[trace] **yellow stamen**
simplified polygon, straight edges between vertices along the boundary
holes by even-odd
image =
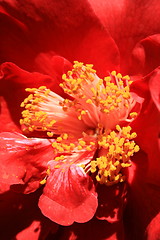
[[[107,122],[111,122],[110,120],[118,118],[117,122],[127,121],[130,122],[137,116],[136,112],[130,112],[135,103],[130,93],[130,86],[131,82],[129,75],[123,76],[115,71],[111,71],[110,76],[101,79],[97,76],[92,64],[84,64],[81,62],[75,61],[72,70],[62,75],[63,83],[60,84],[65,93],[69,94],[73,100],[68,99],[64,99],[55,94],[44,86],[40,86],[39,88],[27,88],[26,91],[29,92],[29,96],[21,103],[21,107],[26,108],[22,113],[22,118],[19,123],[26,126],[24,127],[31,132],[36,131],[45,131],[48,137],[58,136],[52,144],[56,156],[54,160],[60,162],[54,168],[61,168],[61,162],[69,161],[67,156],[77,152],[90,151],[98,145],[98,149],[101,149],[103,154],[90,162],[85,168],[92,173],[96,173],[96,178],[98,182],[103,183],[107,185],[111,185],[118,182],[123,182],[125,178],[123,175],[123,168],[129,167],[131,164],[131,157],[134,153],[139,151],[139,146],[132,140],[137,137],[136,133],[131,133],[131,127],[124,127],[116,126],[108,127],[113,129],[104,129],[108,126],[102,124],[107,118]],[[67,120],[71,117],[72,119],[77,118],[83,122],[82,126],[85,125],[84,129],[80,138],[73,143],[73,140],[76,135],[71,138],[71,134],[61,127],[63,113]],[[91,140],[86,140],[85,135],[96,138],[92,141]],[[44,179],[39,183],[44,184],[46,183],[46,179]],[[53,111],[52,104],[53,103],[57,112]],[[89,122],[93,115],[93,121]],[[47,103],[50,103],[49,107],[47,107]],[[58,113],[60,117],[57,117]]]
[[[101,148],[106,149],[106,154],[99,157],[94,160],[91,161],[90,166],[90,170],[92,173],[97,172],[97,174],[96,178],[99,183],[103,184],[110,185],[114,184],[118,182],[123,182],[125,178],[124,178],[122,170],[124,168],[131,166],[131,162],[130,158],[134,153],[139,151],[139,146],[135,144],[136,143],[132,140],[136,137],[136,133],[131,133],[131,128],[130,126],[121,128],[118,124],[116,127],[117,132],[113,131],[112,130],[109,134],[105,133],[99,136],[99,140],[98,143]]]

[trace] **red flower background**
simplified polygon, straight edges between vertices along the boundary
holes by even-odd
[[[1,228],[0,239],[93,239],[97,240],[106,239],[137,239],[160,240],[160,183],[159,132],[159,121],[160,59],[160,6],[158,0],[108,1],[82,0],[78,2],[73,0],[68,1],[44,0],[35,1],[5,0],[0,3],[1,13],[0,17],[1,33],[0,43],[1,75],[0,82],[1,104],[0,126],[1,138],[6,138],[10,146],[14,146],[17,152],[14,158],[10,152],[5,153],[3,144],[1,144],[1,153],[0,188],[1,192],[0,203]],[[39,180],[39,176],[45,169],[45,162],[51,153],[49,144],[40,140],[35,142],[24,140],[31,149],[29,157],[23,154],[23,146],[19,146],[16,142],[16,132],[22,133],[19,123],[21,113],[20,104],[26,96],[24,89],[28,87],[37,87],[43,85],[62,95],[62,91],[58,86],[61,80],[61,75],[69,69],[74,60],[93,64],[99,76],[104,77],[109,71],[116,70],[124,74],[129,74],[134,81],[131,87],[144,100],[140,114],[132,124],[132,128],[138,135],[136,141],[142,150],[133,157],[133,164],[129,169],[127,185],[127,201],[124,206],[123,191],[124,185],[120,186],[118,196],[114,187],[99,186],[99,204],[107,205],[107,211],[103,208],[104,213],[100,211],[96,214],[101,218],[105,214],[108,221],[95,218],[86,223],[75,223],[67,227],[59,226],[42,215],[38,207],[38,199],[42,192],[42,188],[36,191]],[[6,183],[2,175],[5,167],[11,176]],[[44,165],[40,170],[38,162],[41,156]],[[112,215],[114,209],[118,209],[117,220]],[[36,152],[31,148],[35,143],[37,147]],[[23,162],[16,161],[19,157],[23,158]],[[18,179],[11,173],[18,174]],[[27,194],[21,194],[28,191],[33,193]],[[28,170],[24,174],[24,169]]]

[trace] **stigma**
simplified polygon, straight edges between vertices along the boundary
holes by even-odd
[[[140,149],[133,140],[136,136],[136,133],[131,133],[131,127],[127,125],[134,120],[137,114],[133,109],[136,103],[130,91],[130,86],[132,82],[127,74],[125,77],[113,70],[106,78],[102,79],[97,76],[92,64],[84,64],[75,60],[72,70],[61,76],[63,81],[60,86],[69,97],[65,99],[44,86],[37,88],[28,88],[25,90],[31,94],[22,102],[21,107],[25,108],[22,112],[22,118],[20,121],[23,130],[29,132],[40,131],[45,132],[47,137],[56,139],[51,143],[56,156],[54,160],[58,162],[54,168],[58,168],[67,163],[71,164],[75,162],[82,167],[85,172],[95,176],[96,180],[102,184],[111,185],[119,182],[123,182],[125,178],[123,169],[127,167],[131,166],[131,157]],[[77,156],[82,156],[84,152],[90,152],[97,153],[92,160],[84,161],[82,159],[77,160]],[[72,155],[76,156],[74,161],[74,157],[68,157]],[[45,183],[47,179],[40,181]],[[125,126],[121,127],[122,122]]]

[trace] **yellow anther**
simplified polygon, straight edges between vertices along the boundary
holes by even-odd
[[[112,76],[116,76],[116,71],[112,71],[111,74]]]
[[[99,183],[101,179],[100,178],[98,174],[96,177],[96,179]]]
[[[53,142],[52,145],[53,148],[56,148],[58,146],[57,142]]]
[[[121,96],[122,92],[119,90],[117,90],[115,94],[116,94],[116,98],[117,97]]]
[[[127,92],[123,94],[123,98],[127,99],[130,98],[130,94],[131,93]]]
[[[130,78],[127,74],[126,76],[123,76],[122,79],[129,80],[130,80]]]
[[[121,127],[118,125],[116,125],[116,129],[117,131],[121,131]]]
[[[54,133],[52,132],[47,132],[48,137],[53,137]]]
[[[54,160],[56,161],[60,161],[65,159],[64,155],[62,155],[60,156],[55,158]]]
[[[128,104],[124,104],[125,107],[128,108],[129,108],[129,105]]]
[[[82,140],[79,140],[79,144],[82,146],[85,146],[86,144],[86,142]]]
[[[20,125],[22,125],[24,121],[22,120],[24,119],[20,119],[19,123],[20,121]]]
[[[118,98],[117,100],[116,98],[116,103],[118,103],[122,102],[122,99]]]
[[[93,64],[86,64],[87,67],[92,68],[93,66]]]
[[[119,72],[117,75],[117,78],[121,79],[122,77],[122,76]]]
[[[34,131],[33,127],[29,127],[28,129],[31,133],[32,132]]]
[[[111,111],[115,109],[115,108],[116,107],[112,106],[108,109]]]
[[[46,171],[46,174],[49,175],[50,175],[51,171],[49,167]]]
[[[123,86],[123,81],[120,80],[119,83],[120,86]]]
[[[120,138],[119,141],[119,146],[122,146],[124,143],[125,139],[124,138]]]
[[[25,107],[25,103],[23,101],[20,106],[21,107]]]
[[[111,78],[112,77],[108,76],[103,79],[107,82],[111,80]]]
[[[112,166],[111,164],[110,169],[112,171],[116,170],[116,168],[113,164]]]
[[[113,154],[115,149],[114,145],[111,145],[109,148],[109,153],[112,154]]]
[[[57,137],[56,141],[57,139],[57,142],[61,142],[63,140],[62,137]]]
[[[82,150],[84,148],[80,145],[77,146],[78,150]]]
[[[68,139],[68,134],[64,133],[62,136],[62,137],[64,140]]]
[[[114,132],[113,130],[110,134],[111,138],[113,138],[113,140],[116,136],[115,130]]]
[[[130,117],[133,118],[134,118],[138,115],[137,112],[132,112],[131,114],[130,112]]]
[[[53,119],[49,124],[52,126],[56,123],[55,119],[54,121]]]
[[[73,148],[75,148],[75,144],[74,143],[70,143],[70,147]]]
[[[62,165],[55,165],[54,168],[59,169],[61,166]]]
[[[44,179],[40,181],[40,184],[43,185],[47,182],[46,179]]]
[[[45,95],[47,96],[50,92],[52,90],[48,89],[45,91]]]
[[[86,150],[88,151],[92,151],[91,147],[90,146],[86,146]]]
[[[81,115],[85,115],[86,113],[85,109],[84,111],[83,109],[81,112]]]
[[[98,94],[97,93],[97,92],[92,86],[91,90],[94,95]]]
[[[117,137],[114,138],[114,143],[117,144],[119,143],[119,138]]]
[[[38,89],[36,88],[26,88],[25,91],[30,92],[34,92]]]
[[[134,151],[137,152],[140,150],[139,146],[137,144],[134,148]]]
[[[67,79],[66,78],[66,74],[63,74],[62,77],[63,80]]]
[[[120,163],[118,160],[114,163],[114,166],[118,166]]]
[[[45,90],[46,88],[46,86],[41,86],[40,85],[39,90]]]
[[[131,166],[131,163],[121,163],[121,165],[123,168]]]
[[[134,81],[128,81],[128,83],[130,86],[133,82]]]
[[[138,137],[136,136],[138,135],[134,132],[130,135],[131,139]]]
[[[107,109],[102,110],[105,112],[103,113],[109,113],[109,110]]]
[[[87,99],[86,102],[86,103],[91,104],[93,103],[91,99]]]

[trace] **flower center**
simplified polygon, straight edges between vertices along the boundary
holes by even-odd
[[[65,99],[56,94],[44,86],[37,88],[29,88],[25,89],[31,94],[22,102],[21,107],[26,107],[22,114],[22,118],[20,121],[24,131],[41,131],[46,132],[48,137],[52,137],[56,138],[52,145],[56,155],[55,161],[59,162],[54,166],[57,168],[66,163],[72,164],[73,162],[83,167],[84,171],[96,176],[96,181],[109,185],[124,181],[123,168],[129,167],[131,163],[130,157],[140,149],[133,140],[136,136],[136,133],[131,133],[131,127],[120,127],[121,122],[127,124],[133,120],[138,114],[132,110],[136,103],[130,92],[130,84],[132,83],[128,75],[123,77],[119,72],[117,75],[115,71],[111,72],[108,77],[101,79],[96,75],[96,71],[92,67],[94,65],[81,63],[74,61],[73,70],[68,72],[62,76],[63,81],[60,85],[69,96]],[[81,159],[77,156],[82,156],[85,151],[89,152],[93,152],[94,160]]]

